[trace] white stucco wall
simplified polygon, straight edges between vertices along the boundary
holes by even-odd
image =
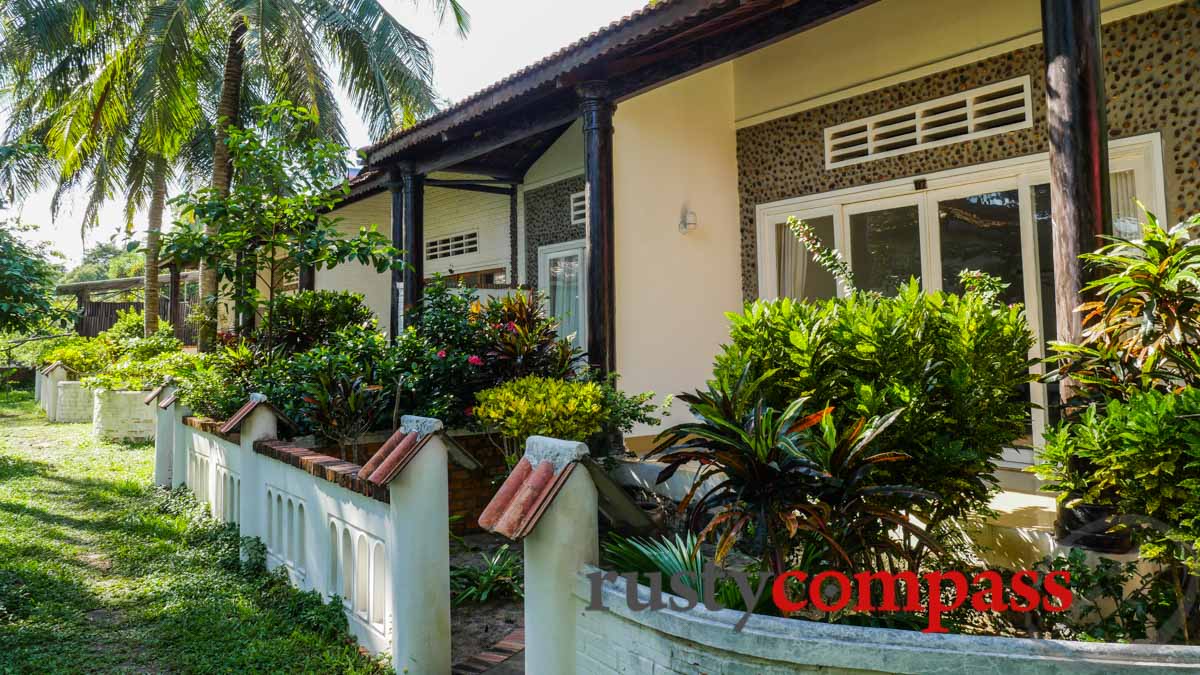
[[[711,375],[711,364],[720,344],[728,338],[728,324],[723,313],[741,309],[740,250],[735,129],[733,125],[733,67],[726,63],[619,104],[614,121],[615,233],[617,361],[622,387],[629,391],[653,390],[661,396],[700,387]],[[677,229],[682,213],[695,211],[699,228],[684,235]],[[677,404],[667,424],[690,418],[685,407]],[[632,435],[655,433],[654,428],[639,428]]]
[[[319,290],[346,290],[361,293],[365,296],[366,303],[376,315],[381,330],[389,331],[390,310],[390,272],[379,273],[372,267],[353,262],[349,262],[330,269],[318,270],[315,277],[315,287]],[[354,233],[362,227],[377,226],[380,232],[390,237],[391,215],[391,195],[385,192],[353,203],[332,212],[329,216],[340,220],[340,228],[343,232]]]
[[[92,421],[93,407],[92,391],[84,388],[79,381],[58,381],[57,386],[57,397],[53,421],[63,423],[79,423]]]
[[[119,391],[97,390],[93,392],[93,433],[97,438],[107,440],[125,440],[140,441],[153,439],[155,435],[155,407],[144,405],[143,400],[146,394],[142,391]]]

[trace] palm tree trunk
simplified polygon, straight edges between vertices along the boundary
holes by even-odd
[[[217,197],[224,197],[229,194],[232,177],[232,170],[227,142],[228,126],[237,124],[239,120],[240,96],[244,72],[245,52],[244,39],[247,29],[244,20],[237,16],[231,26],[223,77],[221,94],[217,110],[218,122],[215,137],[212,187]],[[205,318],[199,332],[199,351],[210,351],[215,343],[218,305],[216,301],[218,289],[217,271],[209,261],[201,261],[200,294],[204,306]],[[215,227],[210,225],[205,230],[210,237],[218,234]]]
[[[154,160],[152,193],[149,208],[145,258],[144,289],[144,333],[148,337],[158,331],[160,298],[159,267],[160,236],[167,192],[167,162],[160,157]]]

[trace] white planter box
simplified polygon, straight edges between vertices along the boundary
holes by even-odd
[[[155,409],[142,403],[146,392],[138,391],[130,391],[96,390],[93,394],[93,409],[92,416],[94,437],[105,440],[122,440],[143,441],[153,439],[155,432]]]
[[[52,421],[62,423],[82,423],[92,421],[93,407],[92,392],[84,388],[79,381],[59,381],[57,385],[57,398]]]

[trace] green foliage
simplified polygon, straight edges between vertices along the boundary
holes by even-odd
[[[62,340],[57,346],[46,353],[42,357],[47,363],[62,362],[73,377],[82,378],[101,372],[112,360],[112,352],[108,344],[102,340],[77,337]]]
[[[900,513],[887,507],[889,498],[936,500],[935,494],[882,481],[882,464],[909,459],[903,452],[877,449],[875,441],[895,420],[900,411],[838,429],[828,408],[805,414],[807,399],[798,398],[781,411],[769,406],[760,393],[764,383],[774,376],[772,370],[754,379],[748,367],[736,376],[719,371],[705,390],[679,396],[698,420],[677,425],[659,434],[656,452],[667,466],[656,479],[665,482],[683,466],[697,461],[701,467],[679,509],[690,509],[693,530],[709,515],[713,516],[701,533],[701,539],[720,531],[715,559],[719,565],[741,536],[752,531],[758,539],[757,547],[774,574],[782,573],[786,561],[798,550],[802,569],[824,566],[853,569],[856,564],[871,564],[879,554],[903,554],[887,532],[893,527],[937,550],[935,545]],[[705,482],[720,477],[716,486],[709,488]]]
[[[142,311],[134,309],[126,309],[117,311],[117,318],[110,328],[100,333],[97,337],[107,341],[114,345],[118,345],[124,341],[142,338],[144,334],[144,316]]]
[[[636,394],[629,394],[618,388],[619,374],[613,372],[604,377],[598,370],[588,369],[584,374],[585,380],[596,382],[600,387],[603,399],[602,406],[605,413],[603,429],[611,432],[630,433],[637,424],[656,426],[662,422],[661,417],[669,412],[673,397],[669,396],[665,397],[662,403],[657,405],[653,402],[655,392],[644,392]]]
[[[808,411],[830,406],[839,429],[859,420],[902,412],[876,442],[879,452],[901,452],[911,459],[894,462],[880,471],[882,483],[915,486],[941,497],[936,500],[915,500],[905,506],[936,530],[942,523],[985,510],[995,486],[994,470],[1002,451],[1028,432],[1030,406],[1020,388],[1030,380],[1028,353],[1033,343],[1022,307],[1002,304],[982,293],[923,293],[915,280],[901,287],[894,298],[858,292],[842,298],[810,303],[784,299],[754,302],[741,314],[731,314],[731,340],[717,359],[716,377],[730,382],[748,367],[752,379],[761,380],[758,392],[768,406],[780,411],[799,398],[809,397]]]
[[[163,240],[163,256],[186,262],[204,262],[217,270],[223,290],[239,315],[273,314],[278,290],[307,265],[320,270],[350,261],[371,266],[380,272],[401,267],[400,253],[375,226],[362,228],[352,236],[342,235],[337,220],[326,215],[350,192],[345,179],[346,148],[316,132],[320,118],[314,110],[285,101],[255,108],[254,115],[258,123],[243,129],[230,127],[227,141],[233,169],[233,188],[226,197],[211,187],[187,193],[173,201],[179,220]],[[276,337],[269,321],[258,341],[269,351]]]
[[[674,574],[680,574],[683,582],[698,593],[702,592],[702,575],[706,560],[700,550],[699,541],[694,533],[677,534],[672,539],[664,535],[656,538],[627,538],[611,531],[602,546],[603,559],[607,567],[622,572],[635,572],[639,574],[639,583],[648,584],[647,574],[657,572],[661,574],[665,586]]]
[[[1084,254],[1083,259],[1106,275],[1088,285],[1085,290],[1099,297],[1080,306],[1083,322],[1080,344],[1052,343],[1058,368],[1048,378],[1052,380],[1069,377],[1084,387],[1084,396],[1094,400],[1102,398],[1128,399],[1134,392],[1150,390],[1169,391],[1182,386],[1200,386],[1200,247],[1192,235],[1200,226],[1200,214],[1167,230],[1153,215],[1147,212],[1141,240],[1112,239],[1112,243],[1093,254]]]
[[[451,588],[454,605],[473,603],[481,604],[496,599],[520,599],[524,597],[523,586],[524,574],[521,558],[509,548],[509,544],[504,544],[491,555],[481,554],[484,564],[482,568],[468,566],[452,567],[450,571]]]
[[[478,392],[515,378],[531,375],[553,378],[570,378],[580,357],[568,341],[557,336],[557,322],[546,316],[541,297],[519,293],[482,303],[471,289],[448,287],[443,280],[436,278],[427,285],[414,321],[397,339],[397,363],[401,364],[397,389],[398,409],[443,420],[450,427],[463,427],[472,423],[471,412]]]
[[[360,463],[366,463],[359,457],[358,446],[360,438],[377,424],[388,410],[386,395],[381,385],[371,384],[361,375],[356,376],[337,370],[316,373],[316,379],[308,384],[304,401],[310,405],[308,417],[318,438],[335,443],[343,453],[341,458]]]
[[[1112,400],[1102,413],[1094,403],[1074,422],[1064,422],[1048,436],[1045,461],[1036,468],[1041,476],[1077,488],[1086,486],[1087,502],[1116,506],[1141,543],[1143,557],[1188,565],[1194,574],[1200,574],[1200,456],[1200,389],[1189,387],[1173,395],[1153,390],[1132,394],[1127,402]],[[1086,460],[1089,471],[1079,474],[1071,458]]]
[[[186,373],[190,373],[195,366],[197,355],[180,351],[168,351],[146,359],[138,359],[127,357],[97,374],[82,379],[83,386],[90,389],[117,390],[150,390],[163,384],[168,377],[179,379]]]
[[[56,309],[52,302],[55,284],[61,270],[52,263],[45,247],[35,247],[25,242],[19,235],[31,228],[0,219],[0,333],[25,331],[37,326]]]
[[[524,443],[529,436],[538,435],[567,440],[584,441],[601,430],[605,417],[603,406],[603,395],[599,386],[592,382],[567,381],[536,376],[526,376],[478,393],[475,414],[480,422],[498,432],[505,441],[505,458],[511,468],[523,453]]]
[[[375,321],[371,310],[365,305],[362,294],[343,291],[304,291],[276,298],[273,308],[257,331],[256,339],[261,342],[269,338],[272,345],[286,354],[301,352],[325,343],[339,330],[350,326],[374,327]]]
[[[185,364],[178,377],[178,397],[180,403],[191,410],[193,414],[218,420],[227,419],[247,401],[253,385],[250,376],[254,371],[256,357],[245,343],[239,343],[216,352],[201,355]]]
[[[1152,627],[1165,628],[1177,607],[1169,578],[1160,575],[1140,572],[1138,559],[1124,562],[1102,557],[1095,563],[1089,563],[1086,551],[1074,547],[1067,556],[1042,559],[1033,568],[1043,574],[1053,571],[1066,571],[1070,573],[1070,588],[1074,597],[1071,612],[1048,612],[1038,608],[1031,616],[1037,634],[1046,638],[1106,642],[1129,642],[1148,639]],[[1173,640],[1180,636],[1159,635],[1160,640]]]

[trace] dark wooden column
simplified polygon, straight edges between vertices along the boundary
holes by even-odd
[[[614,108],[606,82],[591,81],[582,83],[576,87],[580,100],[585,146],[584,155],[587,213],[586,221],[587,265],[587,338],[588,362],[606,373],[616,369],[615,308],[614,211],[612,124]]]
[[[176,338],[183,338],[183,321],[181,299],[182,288],[181,277],[181,272],[177,263],[173,263],[168,267],[169,273],[168,320]]]
[[[1100,44],[1100,17],[1099,0],[1042,0],[1043,39],[1045,51],[1047,112],[1050,142],[1051,191],[1057,339],[1075,343],[1080,337],[1080,315],[1073,311],[1082,301],[1081,290],[1086,280],[1078,255],[1093,250],[1100,244],[1099,236],[1112,233],[1102,55]],[[1074,391],[1070,382],[1063,382],[1061,397],[1068,400]]]
[[[390,175],[389,187],[391,198],[391,239],[392,245],[398,248],[404,248],[404,221],[403,174],[398,170],[393,170]],[[391,276],[389,330],[393,340],[400,334],[402,318],[401,310],[403,300],[400,293],[401,285],[404,279],[404,272],[400,269],[392,269]]]
[[[424,229],[423,216],[424,176],[414,172],[404,172],[402,189],[404,244],[407,264],[403,276],[404,288],[403,307],[406,325],[410,315],[418,306],[423,293],[424,279]]]

